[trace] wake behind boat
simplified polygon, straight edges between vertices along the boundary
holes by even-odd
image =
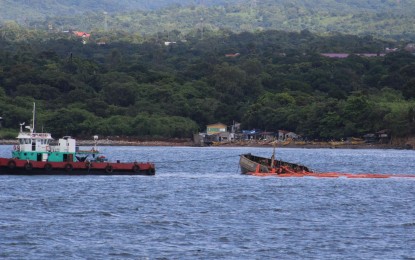
[[[53,138],[50,133],[36,133],[35,128],[35,106],[34,104],[32,125],[24,127],[30,131],[24,131],[23,124],[20,124],[20,131],[17,137],[19,144],[14,146],[11,158],[0,158],[0,175],[85,175],[155,175],[155,167],[153,163],[145,162],[109,162],[105,156],[101,155],[97,148],[97,144],[98,136],[94,136],[95,143],[94,147],[88,150],[81,150],[76,144],[76,140],[68,136],[59,139],[57,145],[52,145]]]

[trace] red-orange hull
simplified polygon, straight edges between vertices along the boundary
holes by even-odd
[[[155,175],[155,167],[153,163],[145,162],[124,163],[112,162],[54,162],[32,161],[4,158],[0,158],[0,175]]]

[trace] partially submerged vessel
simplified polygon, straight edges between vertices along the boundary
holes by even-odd
[[[262,175],[266,176],[269,175],[281,175],[279,176],[288,175],[303,175],[307,173],[311,173],[314,172],[307,167],[299,164],[287,162],[280,160],[275,160],[275,152],[271,158],[267,158],[250,154],[251,153],[240,155],[240,166],[242,174],[255,175],[261,176]]]
[[[23,128],[24,124],[20,124],[20,130],[17,137],[19,144],[13,146],[12,154],[12,158],[0,158],[0,175],[57,175],[61,174],[68,175],[155,175],[155,164],[148,162],[110,162],[98,151],[97,146],[98,136],[94,136],[95,144],[93,148],[86,150],[82,150],[76,144],[76,140],[68,136],[63,137],[58,140],[57,144],[52,145],[54,140],[50,133],[37,133],[35,130],[35,107],[34,105],[33,114],[32,125]],[[23,130],[28,129],[28,131]]]
[[[306,177],[329,178],[337,178],[341,177],[348,178],[384,178],[415,178],[415,174],[385,174],[363,173],[350,173],[328,172],[315,172],[305,166],[280,160],[275,160],[275,148],[273,154],[270,158],[253,155],[249,153],[240,155],[240,160],[239,162],[242,174],[265,177],[265,176],[286,177]]]

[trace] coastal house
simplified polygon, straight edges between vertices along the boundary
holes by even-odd
[[[261,138],[261,133],[263,132],[257,129],[253,129],[251,130],[242,130],[242,140],[256,140]]]
[[[346,58],[350,55],[347,53],[321,53],[322,56],[330,58]]]
[[[234,134],[227,131],[227,125],[223,124],[218,122],[218,123],[207,125],[206,130],[207,138],[214,142],[232,141],[234,138]]]
[[[221,133],[223,133],[227,131],[227,125],[223,124],[218,122],[218,123],[207,125],[206,129],[206,133],[207,135],[211,135]]]
[[[388,53],[390,53],[398,51],[398,48],[385,48],[385,52]]]
[[[89,38],[91,34],[85,32],[77,31],[73,31],[73,34],[78,37],[87,38]]]
[[[284,130],[279,130],[278,133],[278,141],[282,141],[295,140],[299,138],[299,137],[296,133]]]
[[[352,54],[344,53],[321,53],[322,56],[330,58],[337,58],[341,59],[349,57]],[[369,57],[367,58],[376,57],[381,57],[385,56],[385,53],[355,53],[354,55],[362,57]]]
[[[194,134],[193,139],[195,143],[195,144],[203,146],[212,144],[215,142],[222,142],[233,141],[235,138],[235,134],[236,133],[227,131],[227,125],[218,122],[214,124],[210,124],[206,126],[206,131],[202,133]]]
[[[230,54],[225,54],[225,57],[232,58],[234,58],[240,56],[240,53],[228,53]]]
[[[260,135],[260,139],[266,141],[271,141],[275,139],[276,134],[273,132],[261,132]]]
[[[390,142],[391,135],[391,131],[388,129],[384,129],[374,133],[369,133],[364,135],[363,137],[366,143],[379,143],[386,144]]]
[[[389,129],[385,129],[381,130],[375,133],[377,138],[380,144],[381,143],[386,144],[390,142],[391,132]]]
[[[415,53],[415,43],[409,43],[405,46],[404,50],[412,53]]]

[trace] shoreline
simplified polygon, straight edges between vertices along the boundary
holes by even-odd
[[[197,145],[192,141],[188,139],[163,141],[155,140],[150,141],[128,140],[121,140],[101,139],[97,141],[97,146],[162,146],[171,147],[175,146],[188,147],[268,147],[272,148],[274,146],[272,142],[256,141],[241,141],[233,142],[213,143],[215,144],[205,146]],[[277,143],[276,148],[292,148],[315,149],[388,149],[413,150],[413,146],[408,144],[402,145],[383,144],[375,143],[359,143],[337,142],[301,142],[297,143]],[[92,140],[77,140],[77,144],[80,146],[94,146],[95,142]],[[17,140],[12,140],[2,139],[0,141],[0,145],[18,145]]]

